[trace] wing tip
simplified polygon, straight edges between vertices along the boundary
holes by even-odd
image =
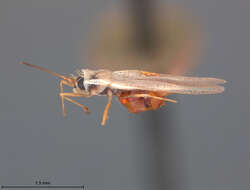
[[[223,84],[227,83],[227,81],[223,79],[218,79],[218,84]]]

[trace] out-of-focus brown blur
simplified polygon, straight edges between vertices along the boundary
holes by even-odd
[[[180,75],[185,73],[193,67],[196,63],[201,46],[201,31],[198,26],[184,10],[172,5],[166,4],[159,4],[153,1],[147,0],[132,0],[127,2],[127,6],[109,10],[110,11],[104,11],[92,29],[91,36],[87,45],[87,63],[88,67],[99,69],[101,68],[113,70],[124,70],[133,69],[163,73],[179,74]],[[147,170],[153,184],[155,184],[154,188],[159,189],[169,189],[176,190],[180,189],[177,176],[181,172],[177,169],[169,170],[163,168],[174,168],[182,164],[179,160],[180,159],[174,152],[175,146],[170,146],[173,142],[170,140],[173,134],[178,132],[170,129],[178,124],[175,120],[173,123],[171,111],[167,113],[155,112],[149,112],[146,117],[139,114],[136,117],[141,118],[140,122],[134,123],[135,127],[143,126],[141,133],[151,138],[151,143],[148,144],[148,139],[144,139],[145,146],[152,146],[155,152],[145,152],[148,158],[144,161],[148,163]],[[165,154],[177,156],[174,161],[165,161]],[[166,92],[158,95],[167,96]],[[169,139],[165,144],[164,139]],[[161,128],[167,125],[166,129]],[[168,119],[163,121],[166,116]],[[168,103],[164,108],[169,106]],[[153,156],[154,160],[150,160]]]
[[[165,73],[183,74],[193,66],[197,61],[197,56],[200,52],[201,46],[201,32],[200,28],[195,22],[193,18],[181,8],[177,6],[164,4],[162,5],[156,4],[152,6],[150,12],[149,31],[150,29],[151,50],[149,51],[144,47],[138,46],[139,38],[143,35],[145,31],[138,29],[138,23],[135,18],[135,17],[128,5],[126,8],[114,8],[103,13],[99,18],[97,22],[93,24],[91,35],[87,45],[86,44],[88,51],[83,53],[87,55],[88,59],[87,63],[92,68],[103,68],[113,70],[134,69]]]

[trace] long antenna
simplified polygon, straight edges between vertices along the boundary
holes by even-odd
[[[30,67],[35,68],[42,71],[49,73],[65,80],[72,82],[71,78],[67,77],[52,71],[45,68],[42,68],[42,67],[27,63],[28,62],[21,62],[19,63]]]

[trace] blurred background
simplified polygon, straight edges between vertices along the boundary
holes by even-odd
[[[34,184],[36,180],[49,181],[53,184],[84,184],[87,189],[150,189],[192,190],[225,189],[249,189],[250,163],[249,137],[250,131],[249,106],[250,88],[248,83],[250,31],[249,18],[250,2],[242,0],[236,1],[228,0],[212,1],[198,0],[171,0],[167,1],[133,0],[87,0],[83,1],[77,0],[68,1],[64,0],[1,0],[0,5],[0,56],[1,60],[0,79],[1,92],[0,97],[0,184],[24,185]],[[47,68],[62,74],[70,74],[81,68],[130,69],[139,69],[157,72],[222,78],[228,81],[225,92],[218,95],[197,96],[179,95],[170,97],[178,100],[178,105],[169,103],[157,110],[133,115],[115,99],[112,104],[109,119],[106,126],[100,127],[101,118],[107,99],[106,97],[96,97],[78,100],[90,108],[92,115],[85,115],[80,108],[68,103],[66,104],[67,118],[62,118],[59,94],[59,80],[49,75],[18,64],[21,60]]]

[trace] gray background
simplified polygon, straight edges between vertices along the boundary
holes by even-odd
[[[70,1],[62,0],[0,0],[0,85],[1,89],[0,98],[0,184],[34,184],[35,179],[48,180],[55,184],[85,184],[88,189],[158,189],[152,177],[153,169],[150,164],[154,159],[153,154],[148,154],[156,149],[151,145],[152,137],[143,133],[143,126],[139,125],[142,119],[153,112],[132,115],[115,100],[112,105],[110,119],[107,126],[103,127],[99,125],[106,99],[102,97],[96,97],[82,101],[91,108],[92,113],[89,117],[85,115],[75,106],[67,104],[68,117],[62,118],[58,91],[59,81],[45,73],[39,72],[17,64],[21,59],[45,67],[63,74],[69,74],[78,68],[85,67],[79,61],[79,53],[88,34],[88,27],[94,20],[96,16],[111,5],[119,4],[119,1],[77,0]],[[178,182],[178,189],[201,190],[216,189],[221,190],[250,189],[250,125],[249,111],[250,107],[249,66],[250,3],[245,0],[234,1],[230,0],[178,0],[177,2],[197,16],[204,27],[206,35],[206,51],[201,59],[202,65],[194,72],[198,76],[216,76],[228,80],[225,93],[214,96],[177,96],[179,104],[161,108],[156,112],[163,112],[168,116],[168,110],[172,110],[171,119],[175,126],[167,126],[163,124],[162,128],[168,128],[171,133],[166,140],[165,146],[172,149],[170,155],[163,155],[166,162],[175,162],[178,158],[178,164],[163,169],[173,171],[172,177]]]

